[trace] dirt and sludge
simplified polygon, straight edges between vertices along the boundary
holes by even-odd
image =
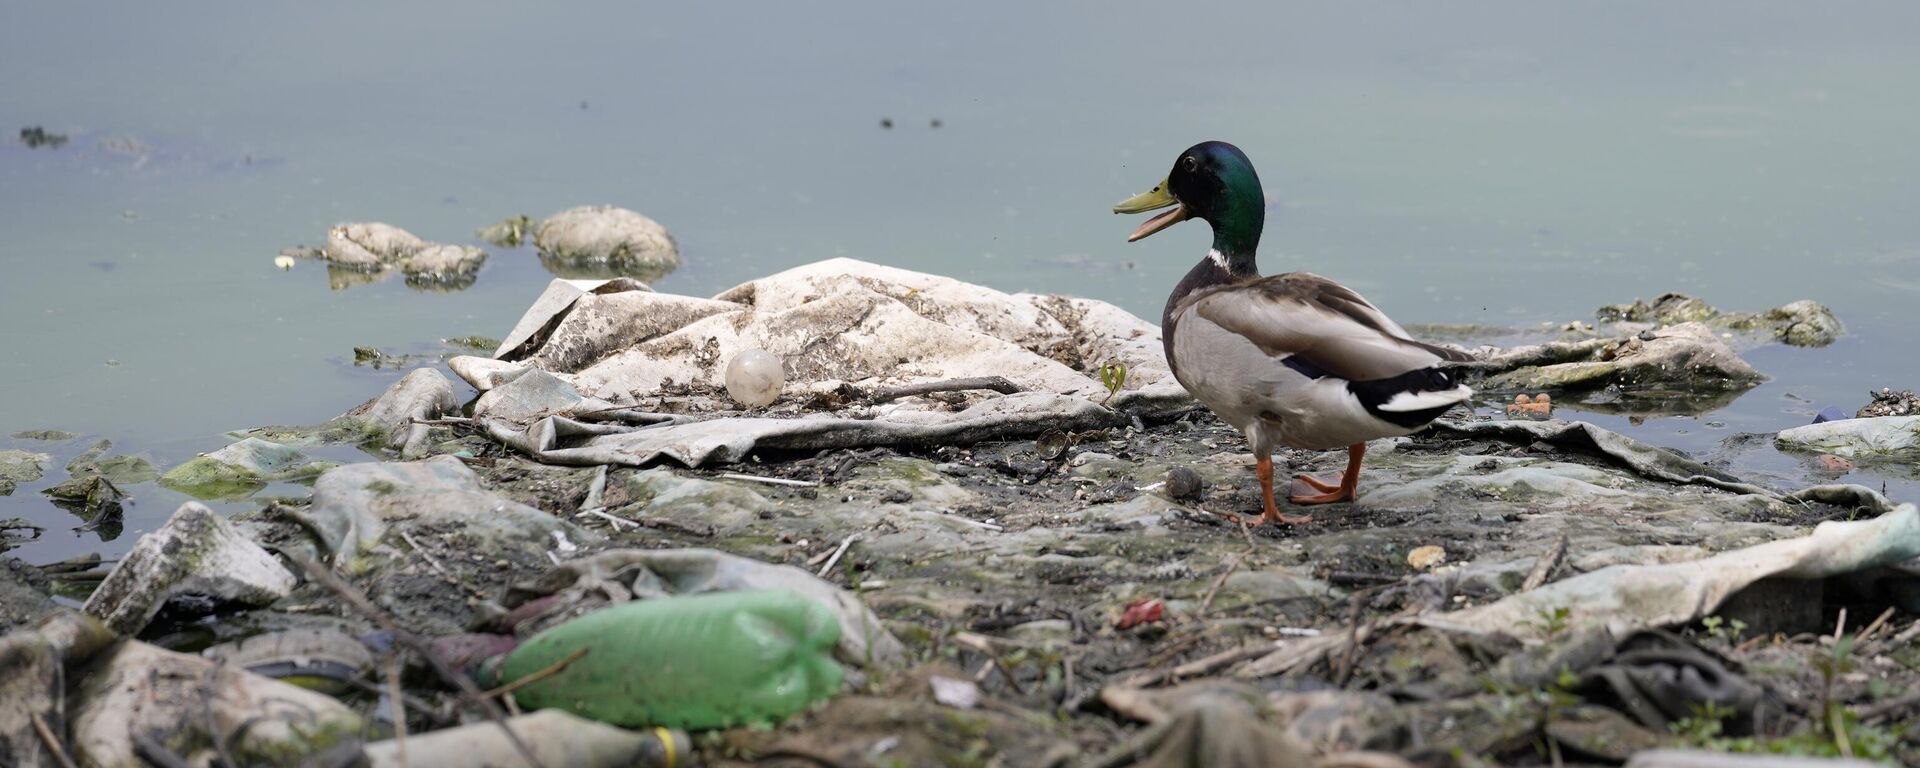
[[[449,367],[482,394],[462,405],[438,368],[417,367],[379,397],[326,426],[251,430],[201,474],[226,489],[238,479],[312,484],[226,518],[190,503],[118,561],[0,569],[8,635],[0,647],[18,703],[5,705],[0,743],[12,764],[167,764],[433,765],[434,737],[495,739],[488,764],[662,765],[691,753],[706,765],[839,766],[1653,765],[1658,748],[1920,762],[1920,512],[1813,457],[1911,467],[1918,429],[1892,389],[1862,411],[1684,456],[1580,421],[1578,407],[1634,414],[1698,412],[1762,379],[1738,351],[1840,331],[1823,307],[1729,316],[1682,296],[1623,308],[1599,324],[1476,349],[1485,332],[1442,339],[1476,351],[1483,401],[1414,436],[1372,443],[1356,501],[1313,508],[1307,526],[1246,525],[1261,505],[1246,442],[1166,378],[1154,329],[1101,303],[1007,294],[840,259],[765,279],[706,300],[666,296],[628,285],[557,284],[493,352],[455,358]],[[721,727],[599,722],[517,709],[566,677],[578,654],[522,679],[501,679],[501,656],[617,606],[773,588],[798,596],[826,626],[815,649],[845,673],[834,688],[776,715],[738,714]],[[726,397],[725,362],[748,348],[787,358],[784,394],[769,408],[743,409]],[[1810,459],[1796,469],[1744,477],[1742,456],[1767,448]],[[153,706],[117,683],[144,673],[196,704]],[[1339,470],[1345,454],[1285,451],[1290,475]],[[54,471],[49,457],[1,453],[12,478]],[[340,444],[361,446],[371,461],[313,460]],[[902,394],[899,385],[979,376],[959,386]],[[817,637],[806,632],[737,631],[760,638]],[[485,721],[510,717],[519,744]],[[94,476],[118,470],[96,454]]]

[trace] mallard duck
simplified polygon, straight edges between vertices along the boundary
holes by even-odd
[[[1187,219],[1202,219],[1214,229],[1213,246],[1174,288],[1162,316],[1163,345],[1168,363],[1178,381],[1202,403],[1246,436],[1256,460],[1265,512],[1257,522],[1308,523],[1311,517],[1281,514],[1274,501],[1272,453],[1277,446],[1319,450],[1347,447],[1349,464],[1337,480],[1301,476],[1292,485],[1289,501],[1300,506],[1352,500],[1368,440],[1414,433],[1473,394],[1446,365],[1471,359],[1465,353],[1419,342],[1358,293],[1327,278],[1301,271],[1261,277],[1255,260],[1264,221],[1265,197],[1248,156],[1231,144],[1212,140],[1183,151],[1162,183],[1113,207],[1114,213],[1137,213],[1173,206],[1140,226],[1128,239],[1135,242]]]

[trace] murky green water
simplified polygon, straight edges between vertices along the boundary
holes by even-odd
[[[1911,44],[1920,6],[1898,1],[1830,4],[1728,2],[1560,7],[1534,3],[1229,6],[1093,3],[918,8],[878,2],[819,6],[395,4],[15,5],[0,26],[0,131],[36,125],[71,138],[59,148],[0,142],[0,442],[70,456],[101,437],[166,467],[224,444],[223,431],[267,423],[316,423],[373,396],[400,372],[351,366],[353,346],[435,353],[444,337],[503,334],[548,278],[531,251],[498,249],[470,291],[419,293],[394,280],[337,291],[314,263],[281,273],[270,262],[281,247],[317,243],[336,221],[386,220],[434,241],[471,242],[473,230],[505,217],[608,202],[650,214],[676,233],[688,264],[656,287],[696,295],[807,261],[841,254],[1021,290],[1060,291],[1109,299],[1149,318],[1207,242],[1204,227],[1186,226],[1133,246],[1107,206],[1157,180],[1180,149],[1209,137],[1235,141],[1257,161],[1274,205],[1262,259],[1266,270],[1309,269],[1350,283],[1403,321],[1522,325],[1590,318],[1595,306],[1681,289],[1728,309],[1760,309],[1807,297],[1833,306],[1853,333],[1830,349],[1759,349],[1747,357],[1775,380],[1706,418],[1599,421],[1683,449],[1708,449],[1729,433],[1797,425],[1821,405],[1859,406],[1868,387],[1920,385],[1911,308],[1920,291],[1920,48]],[[0,517],[24,516],[50,529],[16,554],[32,561],[123,548],[181,500],[143,484],[120,539],[103,544],[28,486],[0,501]],[[64,428],[85,438],[47,445],[3,438],[22,428]],[[1917,487],[1891,472],[1894,491]]]

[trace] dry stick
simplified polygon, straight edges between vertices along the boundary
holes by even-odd
[[[1896,611],[1895,607],[1890,606],[1886,609],[1857,636],[1860,643],[1867,643],[1888,622]]]
[[[77,768],[75,763],[68,754],[63,745],[52,731],[40,713],[36,711],[31,714],[32,725],[45,746],[63,768]]]
[[[630,525],[636,528],[641,526],[636,522],[609,514],[600,508],[585,509],[574,517],[589,516],[597,517],[608,521],[612,528],[617,532],[623,531],[622,525]]]
[[[523,757],[536,768],[545,768],[543,764],[522,739],[503,721],[504,713],[491,699],[484,697],[472,681],[447,665],[426,642],[413,634],[400,628],[391,617],[374,606],[366,596],[325,567],[312,560],[295,555],[291,557],[313,580],[337,595],[355,609],[369,618],[426,661],[434,672],[445,681],[455,686],[463,702],[482,712],[500,728]]]
[[[609,466],[604,464],[597,467],[594,477],[590,483],[588,491],[581,504],[582,511],[603,508],[603,499],[609,476]]]
[[[1356,599],[1351,610],[1349,631],[1344,650],[1340,657],[1339,669],[1334,682],[1336,687],[1344,689],[1350,680],[1361,654],[1361,632],[1362,602]]]
[[[1890,641],[1896,645],[1900,645],[1920,638],[1920,620],[1916,620],[1909,628],[1894,636]]]
[[[854,541],[861,537],[857,532],[847,536],[819,570],[816,575],[821,578],[825,578],[839,561]]]
[[[1160,667],[1200,641],[1208,635],[1208,631],[1200,630],[1172,642],[1169,647],[1152,657],[1146,662],[1146,666],[1150,668]]]
[[[716,476],[717,478],[777,485],[797,487],[817,487],[819,483],[803,480],[736,473],[723,473]]]
[[[426,549],[416,541],[405,531],[399,531],[401,538],[418,554],[427,562],[430,567],[451,583],[455,584],[469,592],[474,596],[484,598],[484,594],[470,586],[447,569]]]
[[[1836,643],[1840,640],[1843,635],[1847,617],[1847,610],[1844,606],[1840,608],[1835,628],[1832,637]]]
[[[495,697],[510,694],[527,686],[558,674],[589,653],[591,647],[581,647],[562,659],[547,667],[485,692],[486,697]]]
[[[1075,675],[1072,655],[1070,650],[1062,654],[1063,670],[1063,686],[1060,704],[1064,705],[1072,696],[1075,685]]]
[[[1143,688],[1174,679],[1209,673],[1216,669],[1249,659],[1266,655],[1275,649],[1272,643],[1257,643],[1224,651],[1190,662],[1175,667],[1149,670],[1144,669],[1132,672],[1118,682],[1121,686]]]
[[[1231,575],[1236,571],[1244,554],[1232,559],[1223,573],[1214,580],[1205,594],[1198,613],[1203,615],[1208,611],[1218,592]]]
[[[1870,723],[1889,719],[1911,708],[1920,707],[1920,691],[1914,691],[1897,698],[1886,701],[1860,710],[1859,715],[1861,721]]]
[[[997,669],[1017,696],[1025,696],[1026,692],[1023,685],[1019,682],[1010,669],[1001,660],[998,655],[991,655],[990,660],[993,667]]]
[[[405,531],[399,531],[401,538],[418,554],[425,560],[430,567],[445,578],[458,581],[456,577],[450,572],[429,552],[416,541]]]
[[[407,706],[413,710],[418,711],[438,724],[447,724],[451,722],[450,718],[442,715],[436,705],[402,691],[400,694],[406,701]],[[357,678],[350,678],[343,682],[369,694],[376,695],[387,694],[387,690]]]
[[[966,391],[984,389],[995,391],[1004,394],[1014,394],[1024,391],[1021,387],[1002,376],[988,376],[953,379],[942,381],[921,383],[892,388],[872,394],[871,401],[876,404],[910,396],[944,392]]]
[[[188,762],[172,752],[149,734],[136,732],[131,735],[137,755],[158,768],[193,768]]]
[[[406,708],[400,685],[400,675],[397,654],[389,654],[385,665],[389,688],[388,697],[390,701],[391,716],[394,723],[394,733],[399,761],[403,768],[407,768],[408,762],[406,747],[407,730],[406,715]]]
[[[1545,553],[1539,558],[1521,586],[1520,592],[1530,591],[1546,584],[1565,559],[1568,552],[1569,541],[1567,535],[1560,535]]]

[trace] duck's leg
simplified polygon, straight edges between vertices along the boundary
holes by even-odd
[[[1264,513],[1257,523],[1274,522],[1290,525],[1307,524],[1313,520],[1310,516],[1283,515],[1278,509],[1274,500],[1274,476],[1271,456],[1263,454],[1257,457],[1257,472],[1261,487],[1261,495],[1264,507]]]
[[[1360,470],[1365,452],[1365,443],[1356,443],[1348,447],[1349,463],[1337,487],[1328,487],[1316,481],[1300,478],[1324,492],[1317,495],[1290,495],[1290,502],[1294,504],[1306,505],[1332,503],[1350,500],[1354,498]]]

